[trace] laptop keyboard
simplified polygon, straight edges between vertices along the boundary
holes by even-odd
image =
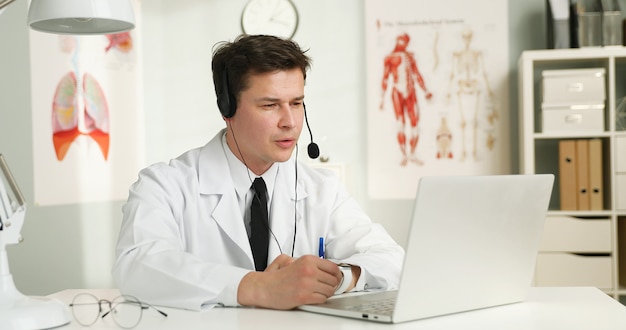
[[[365,313],[376,314],[384,314],[391,315],[395,305],[396,299],[394,298],[378,301],[361,304],[347,307],[347,309],[361,312]]]

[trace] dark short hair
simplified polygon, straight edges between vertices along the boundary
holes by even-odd
[[[285,70],[298,69],[302,71],[304,79],[306,79],[306,73],[310,66],[311,60],[299,46],[296,42],[269,35],[244,35],[238,37],[232,42],[221,42],[217,44],[213,53],[212,68],[215,91],[218,97],[223,93],[225,81],[223,72],[227,71],[228,90],[234,98],[238,98],[241,91],[247,88],[248,78],[252,75]]]

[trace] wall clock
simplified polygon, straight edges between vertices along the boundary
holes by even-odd
[[[249,34],[261,34],[272,35],[287,39],[291,39],[297,30],[299,18],[297,10],[294,4],[289,0],[249,0],[242,12],[241,19],[241,26],[244,33]]]

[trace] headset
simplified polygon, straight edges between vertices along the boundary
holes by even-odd
[[[237,107],[237,101],[235,96],[230,91],[228,75],[228,70],[225,68],[222,75],[222,87],[219,93],[217,93],[217,103],[219,110],[223,117],[227,118],[231,118],[235,115]],[[312,159],[318,158],[320,153],[318,145],[313,142],[313,135],[308,120],[305,103],[303,103],[305,123],[309,132],[311,141],[307,148],[308,156]]]

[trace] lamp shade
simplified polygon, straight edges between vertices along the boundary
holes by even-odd
[[[129,0],[32,0],[29,8],[28,19],[31,28],[38,31],[59,34],[111,34],[130,30],[135,27],[134,15],[132,6]]]
[[[9,4],[15,0],[0,0],[0,10]]]

